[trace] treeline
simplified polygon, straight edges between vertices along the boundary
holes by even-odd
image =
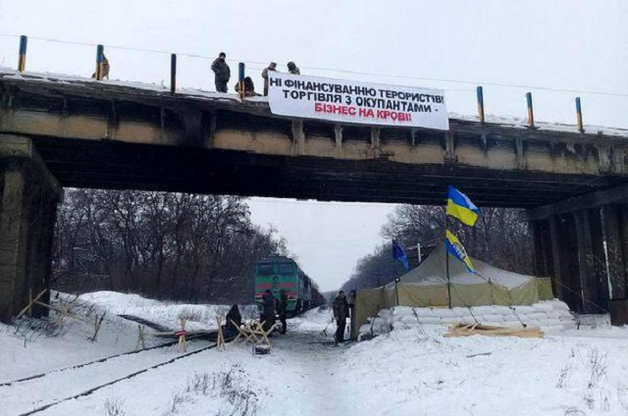
[[[375,287],[389,282],[405,273],[401,263],[392,259],[391,239],[395,238],[407,248],[421,244],[425,251],[443,242],[446,218],[445,207],[402,205],[395,209],[382,229],[381,233],[386,242],[372,253],[358,260],[355,271],[342,288],[346,290]],[[498,208],[482,208],[482,213],[473,228],[467,227],[452,219],[449,220],[450,228],[464,244],[467,251],[471,256],[500,268],[524,274],[533,274],[533,247],[526,222],[521,221],[521,210]],[[407,252],[411,268],[418,266],[418,255],[415,251]]]
[[[130,291],[153,297],[175,300],[248,303],[253,300],[254,287],[252,272],[255,263],[260,259],[275,254],[286,254],[285,242],[272,230],[265,231],[251,223],[249,208],[243,198],[230,196],[212,196],[140,191],[86,190],[67,190],[64,204],[59,208],[53,262],[53,287],[73,291],[103,290]]]

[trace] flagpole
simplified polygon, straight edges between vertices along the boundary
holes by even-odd
[[[448,300],[448,304],[450,310],[452,308],[451,293],[451,286],[449,266],[449,251],[447,245],[447,234],[449,219],[448,220],[449,217],[446,213],[445,228],[445,240],[446,262],[446,270],[447,284]]]

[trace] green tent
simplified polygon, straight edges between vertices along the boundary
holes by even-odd
[[[531,305],[541,300],[552,300],[553,295],[549,278],[539,278],[506,271],[489,265],[476,259],[471,258],[476,274],[470,273],[462,262],[451,256],[447,256],[445,246],[441,243],[419,266],[400,277],[399,282],[392,282],[382,287],[357,291],[354,330],[367,322],[368,317],[376,315],[380,310],[398,305],[416,307],[449,307],[448,283],[446,269],[446,259],[449,259],[451,307],[462,307],[488,305]]]

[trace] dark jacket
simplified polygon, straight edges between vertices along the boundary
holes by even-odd
[[[218,57],[217,59],[213,61],[211,68],[215,75],[215,80],[222,82],[228,82],[230,78],[230,69],[228,65],[225,61],[221,61]]]
[[[274,317],[275,313],[275,300],[273,295],[271,294],[266,294],[264,295],[263,306],[263,314],[268,317]]]
[[[228,326],[232,326],[234,322],[238,327],[242,324],[242,318],[237,305],[233,305],[231,309],[229,311],[226,317],[226,325]]]
[[[348,304],[345,298],[336,297],[332,304],[334,316],[337,320],[346,320],[349,314],[349,309]]]
[[[277,309],[277,313],[280,315],[285,315],[287,310],[287,295],[284,293],[282,293],[279,300]]]
[[[254,84],[251,78],[250,77],[246,77],[243,81],[244,87],[244,91],[245,95],[250,96],[254,96],[255,94],[254,88]],[[239,82],[235,84],[235,91],[239,93],[240,91],[240,84]]]
[[[268,67],[264,69],[261,76],[265,81],[266,84],[268,81],[268,73],[269,71],[276,72],[276,69],[270,68],[272,67]]]

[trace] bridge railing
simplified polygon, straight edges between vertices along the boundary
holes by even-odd
[[[160,85],[174,94],[180,89],[189,88],[213,91],[213,74],[210,67],[216,56],[190,53],[175,53],[167,51],[111,45],[102,45],[86,42],[74,42],[47,38],[0,34],[0,52],[13,50],[18,53],[0,55],[0,66],[10,66],[21,72],[30,71],[69,74],[85,77],[92,75],[99,81],[107,75],[103,66],[106,58],[110,66],[109,76],[127,82],[140,82]],[[390,83],[390,79],[403,80],[406,85],[416,85],[420,80],[421,86],[436,87],[445,90],[449,109],[463,114],[476,113],[480,122],[486,122],[485,91],[490,90],[491,97],[498,97],[501,107],[510,114],[523,114],[528,128],[535,128],[534,113],[531,90],[535,90],[541,113],[553,113],[555,120],[557,111],[561,122],[576,125],[581,134],[585,132],[582,109],[582,96],[594,95],[597,102],[602,97],[613,100],[628,98],[628,94],[594,91],[581,91],[523,85],[488,83],[471,87],[473,81],[466,81],[374,73],[328,68],[301,66],[302,72],[319,76],[353,78]],[[229,54],[227,60],[232,69],[232,79],[229,86],[229,92],[235,92],[235,85],[246,75],[251,76],[260,91],[263,84],[261,73],[268,63],[256,61],[245,61],[229,59]],[[443,84],[453,86],[443,88]],[[525,113],[521,110],[525,104]]]

